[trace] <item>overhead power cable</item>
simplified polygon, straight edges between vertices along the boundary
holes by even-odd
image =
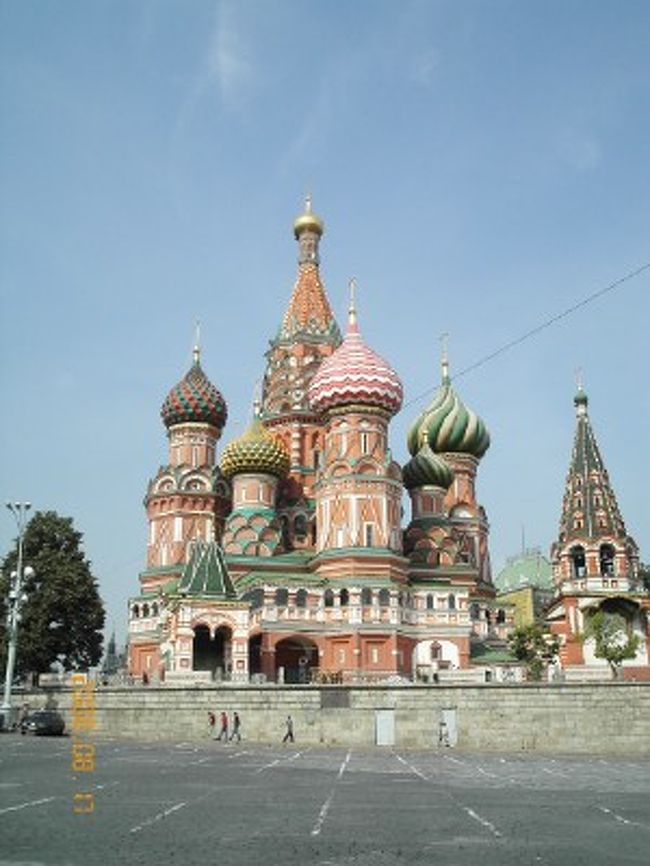
[[[570,307],[552,316],[520,336],[508,342],[463,369],[450,378],[455,380],[480,367],[539,333],[594,301],[617,288],[624,283],[638,276],[650,268],[650,261],[586,297]],[[402,406],[402,410],[415,403],[432,393],[437,385],[412,398]]]

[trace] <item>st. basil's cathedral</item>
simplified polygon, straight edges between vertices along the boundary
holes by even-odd
[[[442,358],[441,384],[429,407],[413,421],[406,440],[411,459],[402,467],[392,457],[388,437],[390,421],[403,405],[403,388],[397,372],[362,339],[352,283],[345,336],[334,318],[320,274],[320,243],[325,227],[308,202],[293,226],[298,248],[298,274],[286,312],[268,350],[262,392],[246,433],[217,450],[228,416],[224,398],[202,369],[198,344],[188,373],[168,394],[161,411],[169,443],[169,460],[149,483],[145,499],[149,528],[146,570],[140,574],[140,594],[129,600],[129,672],[158,679],[293,682],[434,681],[440,671],[471,672],[472,659],[506,636],[512,617],[497,604],[490,568],[487,517],[476,496],[476,471],[491,442],[484,422],[463,403],[452,385],[446,353]],[[558,594],[551,612],[553,629],[562,635],[566,664],[580,663],[577,634],[587,588],[591,605],[613,585],[632,627],[644,634],[638,664],[648,664],[647,595],[637,591],[638,554],[626,533],[603,467],[590,465],[569,474],[570,495],[555,556]],[[588,508],[598,508],[600,523],[590,523],[591,537],[583,544],[572,506],[580,502],[583,522],[589,489]],[[590,427],[579,460],[601,460]],[[402,525],[404,491],[410,497],[410,523]],[[593,563],[601,579],[598,591],[588,569]],[[580,497],[572,491],[584,483]]]

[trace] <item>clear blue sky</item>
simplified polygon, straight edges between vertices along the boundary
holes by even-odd
[[[404,381],[407,401],[438,384],[439,334],[449,331],[452,373],[470,364],[650,259],[650,5],[644,0],[545,0],[541,2],[342,2],[128,0],[4,0],[0,4],[0,249],[2,426],[0,496],[75,517],[119,635],[125,634],[125,599],[136,592],[145,555],[146,523],[142,502],[148,480],[166,459],[166,441],[159,415],[160,402],[189,366],[195,318],[201,318],[205,369],[227,398],[231,415],[222,442],[242,432],[267,349],[291,293],[297,253],[290,229],[307,189],[327,227],[322,246],[322,272],[340,322],[344,319],[347,277],[357,276],[361,327],[367,342],[392,362]],[[490,516],[494,571],[525,541],[547,550],[555,537],[574,428],[575,369],[583,367],[592,420],[629,530],[650,559],[648,514],[650,410],[647,386],[650,270],[456,382],[461,395],[487,422],[493,440],[479,473],[479,495]],[[406,407],[391,426],[394,456],[406,460],[405,430],[426,401]],[[0,521],[0,549],[5,553],[15,534],[8,511]]]

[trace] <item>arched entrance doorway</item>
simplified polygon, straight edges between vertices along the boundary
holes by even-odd
[[[280,680],[283,672],[284,682],[295,684],[306,683],[310,681],[314,670],[318,669],[319,661],[318,647],[313,641],[306,637],[296,635],[279,641],[275,646],[276,680]]]
[[[203,623],[194,627],[193,650],[193,671],[210,671],[214,679],[229,679],[232,667],[232,630],[226,626],[219,626],[212,637],[209,627]]]
[[[251,637],[249,641],[248,663],[250,676],[262,673],[262,661],[261,657],[262,635],[261,633]]]

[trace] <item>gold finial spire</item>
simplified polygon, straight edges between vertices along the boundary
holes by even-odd
[[[575,376],[576,386],[578,391],[584,391],[584,382],[583,371],[582,367],[578,367],[575,372]]]
[[[442,381],[445,384],[450,381],[449,372],[449,359],[448,354],[449,336],[450,336],[448,332],[444,332],[440,337],[442,347],[441,352]]]
[[[357,325],[356,295],[357,283],[356,277],[351,277],[348,285],[349,289],[349,298],[348,319],[349,325]]]
[[[253,418],[256,419],[261,418],[262,412],[262,386],[260,381],[257,381],[253,389]]]
[[[201,348],[200,343],[200,320],[197,319],[195,326],[195,339],[193,351],[193,362],[197,365],[200,361]]]
[[[323,222],[312,210],[312,194],[308,192],[305,196],[303,213],[294,221],[294,233],[297,240],[303,232],[308,231],[316,234],[320,237],[324,231],[324,226]]]

